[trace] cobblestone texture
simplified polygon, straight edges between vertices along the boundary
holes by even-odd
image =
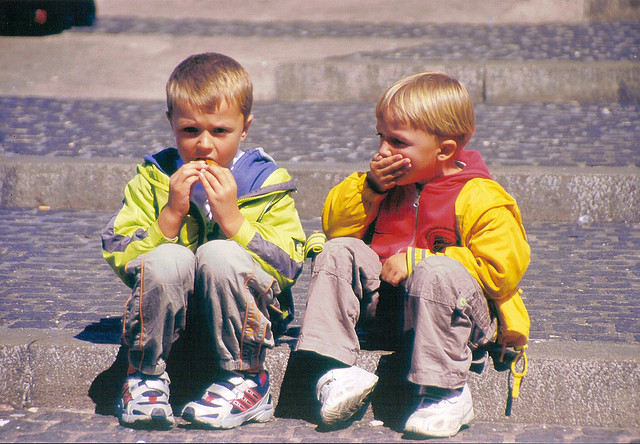
[[[82,329],[92,324],[116,333],[123,305],[128,296],[128,288],[120,282],[101,256],[100,231],[110,217],[110,213],[93,211],[48,211],[2,209],[0,213],[0,282],[0,327],[57,328]],[[525,301],[532,321],[531,340],[556,341],[598,341],[622,343],[640,343],[640,230],[638,225],[619,223],[586,225],[572,224],[536,223],[526,226],[532,250],[531,264],[522,282]],[[291,327],[298,327],[304,312],[306,290],[310,273],[310,261],[293,291],[297,314]],[[319,228],[319,220],[303,221],[308,233]]]
[[[0,328],[83,329],[91,341],[117,343],[122,306],[129,293],[101,257],[99,233],[112,214],[98,211],[44,211],[0,209]],[[403,49],[353,54],[346,59],[475,61],[514,60],[637,61],[640,50],[640,23],[593,23],[574,25],[467,25],[463,26],[349,23],[274,22],[270,23],[235,22],[189,19],[141,19],[125,17],[100,17],[92,28],[73,28],[67,32],[122,34],[157,33],[168,35],[291,37],[362,37],[417,38],[415,45]],[[526,304],[532,319],[531,341],[592,341],[637,344],[640,340],[640,225],[617,223],[592,225],[537,223],[526,225],[532,249],[532,263],[522,282]],[[491,166],[640,166],[640,104],[566,104],[540,104],[476,105],[477,130],[469,148],[479,150]],[[48,157],[104,157],[135,159],[173,144],[161,101],[93,100],[48,99],[0,96],[0,156],[30,155]],[[0,442],[407,442],[411,440],[400,432],[362,420],[345,430],[322,432],[306,421],[279,418],[267,424],[252,424],[228,431],[207,431],[189,428],[183,422],[168,432],[133,430],[119,426],[115,418],[81,410],[30,409],[18,410],[0,404]],[[278,160],[319,162],[368,161],[376,147],[374,104],[273,103],[256,103],[255,118],[246,145],[261,145]],[[475,422],[454,438],[462,442],[640,442],[638,429],[546,426],[541,424]],[[309,262],[294,291],[296,314],[292,330],[301,323],[310,266]],[[307,232],[319,228],[318,220],[303,221]]]
[[[318,431],[315,425],[301,420],[276,418],[267,423],[249,424],[230,430],[205,430],[193,428],[180,420],[174,428],[168,431],[157,431],[137,430],[121,427],[113,417],[97,415],[92,412],[46,409],[15,410],[7,406],[0,405],[0,441],[5,442],[232,442],[264,443],[269,442],[324,442],[328,443],[349,442],[425,442],[383,426],[378,426],[367,420],[355,422],[348,429],[326,432]],[[454,438],[455,442],[559,442],[592,443],[600,442],[619,443],[637,442],[640,438],[639,430],[620,428],[575,427],[567,428],[559,426],[531,425],[505,422],[501,423],[473,422],[470,427],[462,429]],[[451,442],[451,439],[430,439],[429,442]]]
[[[489,165],[556,166],[640,166],[640,104],[538,104],[528,103],[500,105],[480,104],[476,106],[476,132],[467,148],[479,150]],[[168,123],[164,115],[167,106],[161,101],[47,99],[28,97],[0,97],[0,155],[70,156],[88,158],[96,156],[141,159],[145,153],[157,151],[174,144]],[[377,149],[374,109],[376,105],[365,103],[306,103],[271,102],[255,104],[254,109],[255,118],[244,146],[263,146],[276,160],[332,163],[347,161],[368,161]]]
[[[98,17],[94,26],[73,28],[73,32],[118,34],[130,33],[207,36],[219,35],[245,37],[289,37],[293,38],[336,37],[416,38],[424,39],[425,43],[414,47],[395,51],[356,54],[348,58],[355,59],[430,60],[470,60],[474,61],[495,60],[576,60],[586,61],[603,60],[638,60],[640,53],[640,25],[636,23],[591,23],[567,25],[471,25],[457,26],[430,24],[315,22],[296,21],[263,23],[249,22],[228,22],[187,18],[182,19],[118,17]]]

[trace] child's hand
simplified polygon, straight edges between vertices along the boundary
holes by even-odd
[[[213,218],[219,225],[227,237],[233,237],[239,230],[244,220],[244,216],[240,212],[237,201],[237,184],[230,170],[221,166],[211,164],[199,171],[199,179],[203,186],[207,195]]]
[[[408,277],[408,271],[406,261],[406,253],[398,253],[388,258],[382,266],[381,277],[383,280],[394,286],[397,286]]]
[[[409,158],[405,158],[400,154],[396,154],[391,156],[385,157],[378,152],[375,154],[370,163],[370,170],[367,174],[367,179],[371,187],[378,193],[383,193],[396,186],[396,180],[411,167],[411,162]]]
[[[159,227],[164,235],[169,238],[173,238],[177,236],[183,221],[189,210],[190,206],[190,199],[192,187],[199,179],[199,171],[205,166],[204,162],[191,162],[184,165],[171,176],[169,186],[169,194],[168,201],[164,208],[162,209],[158,218]]]

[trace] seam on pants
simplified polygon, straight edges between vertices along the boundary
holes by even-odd
[[[244,285],[245,293],[245,313],[240,344],[240,356],[239,356],[241,367],[243,367],[243,350],[248,319],[252,303],[256,304],[256,310],[262,315],[255,300],[259,299],[271,289],[275,281],[273,277],[271,282],[267,289],[255,298],[249,288],[249,283],[255,273],[256,267],[256,262],[252,260],[252,272],[245,281]],[[263,342],[259,342],[256,355],[258,362],[258,367],[260,366],[259,359],[263,344]],[[262,337],[266,337],[268,325],[265,326]]]
[[[142,311],[143,303],[144,277],[144,263],[145,255],[141,255],[141,259],[140,270],[139,305],[140,327],[140,344],[139,351],[141,352],[141,356],[138,367],[134,367],[136,370],[141,371],[142,365],[144,358],[144,349],[143,344],[144,330],[143,309]],[[123,325],[122,336],[127,347],[131,348],[130,343],[127,342],[125,334],[126,328],[126,320],[127,308],[134,295],[133,290],[125,304],[125,308],[123,318]],[[130,361],[129,364],[131,366]]]
[[[243,368],[243,350],[246,328],[248,318],[249,308],[249,303],[247,295],[249,293],[248,288],[248,283],[253,276],[255,269],[255,262],[253,262],[252,267],[252,272],[245,281],[244,287],[245,291],[245,312],[241,337],[240,346],[240,352],[239,356],[240,362],[240,367]]]

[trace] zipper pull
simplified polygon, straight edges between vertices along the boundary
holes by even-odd
[[[416,185],[416,196],[413,205],[414,208],[418,208],[422,190],[423,188],[424,187],[417,184]]]

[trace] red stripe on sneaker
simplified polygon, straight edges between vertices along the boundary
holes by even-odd
[[[233,405],[241,411],[244,412],[250,408],[250,406],[242,402],[243,401],[238,399],[231,402],[232,406]]]
[[[244,392],[245,398],[250,400],[254,403],[255,403],[259,402],[262,398],[262,396],[258,393],[253,390],[254,389],[249,388]]]

